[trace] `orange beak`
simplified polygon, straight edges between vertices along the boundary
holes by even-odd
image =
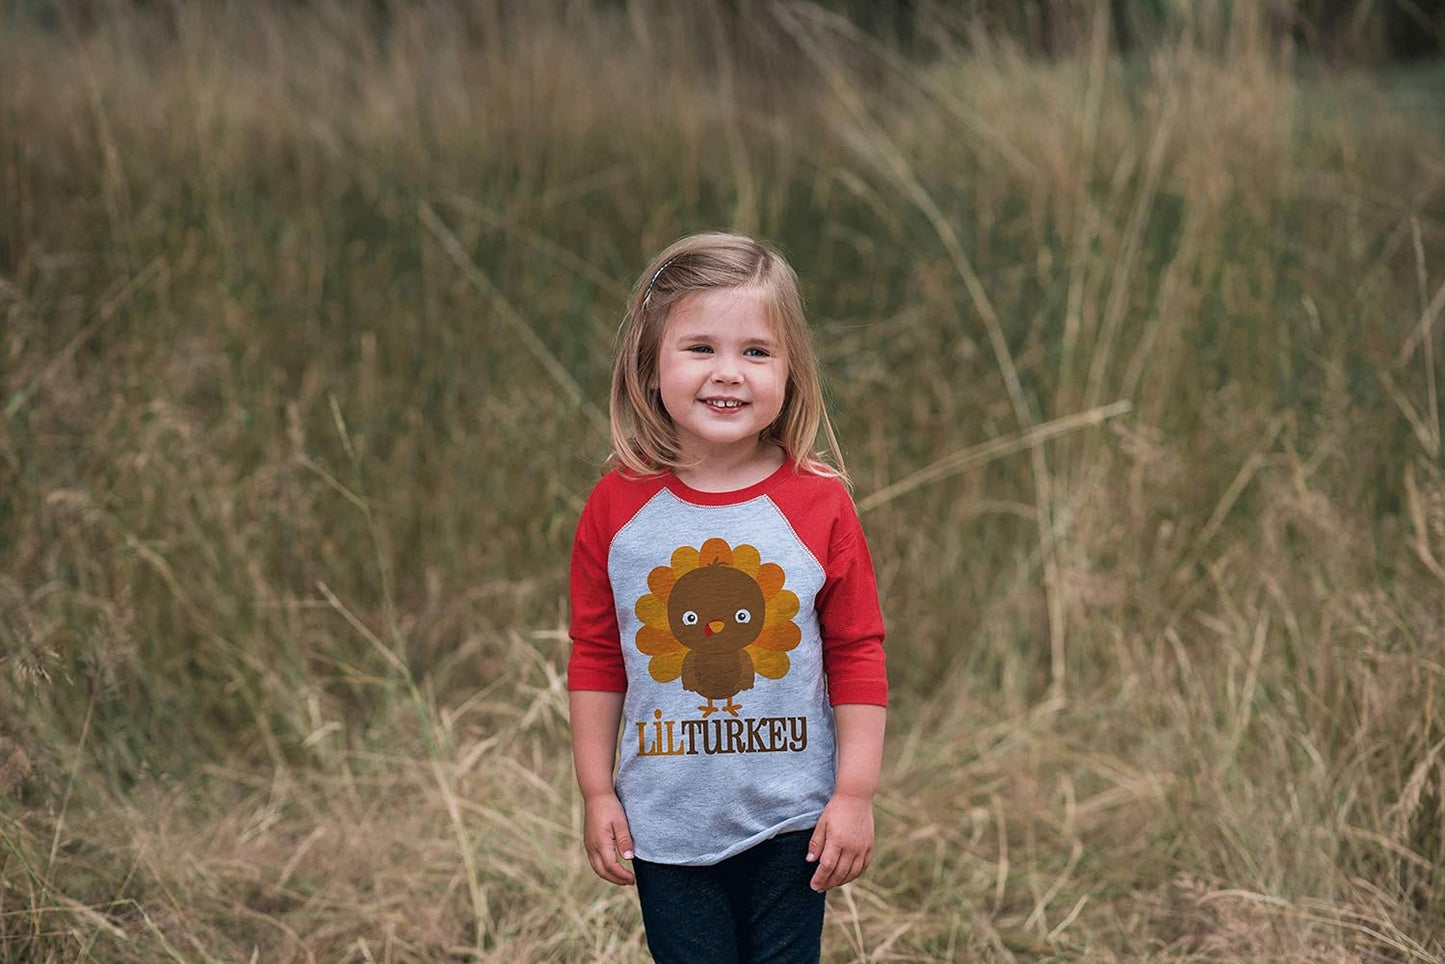
[[[725,627],[725,622],[722,620],[712,620],[707,623],[705,629],[705,635],[708,636],[721,632]]]

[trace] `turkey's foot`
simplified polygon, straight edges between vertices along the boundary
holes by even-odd
[[[725,708],[720,708],[713,705],[713,701],[710,697],[706,706],[700,705],[697,708],[701,711],[704,718],[708,717],[715,712]]]
[[[738,716],[738,711],[742,709],[741,704],[734,703],[730,697],[725,705],[719,708],[722,711],[724,711],[730,714],[735,718]]]

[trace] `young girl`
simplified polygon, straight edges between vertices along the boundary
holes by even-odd
[[[819,375],[793,271],[777,252],[753,239],[725,233],[683,238],[659,254],[635,286],[620,332],[611,393],[612,470],[597,483],[581,514],[571,563],[571,655],[568,670],[573,753],[585,807],[585,848],[594,872],[617,885],[637,884],[648,947],[658,962],[818,962],[826,890],[857,878],[872,860],[872,799],[879,778],[887,698],[882,623],[873,568],[822,400]],[[832,466],[814,450],[820,429],[828,442]],[[612,783],[619,720],[623,723],[621,764]]]

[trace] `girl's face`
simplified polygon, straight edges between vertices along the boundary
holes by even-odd
[[[788,367],[783,346],[768,320],[762,298],[756,291],[741,288],[700,291],[682,298],[670,310],[659,345],[657,386],[664,406],[675,424],[682,455],[689,458],[736,457],[753,453],[761,435],[781,413],[786,394]]]

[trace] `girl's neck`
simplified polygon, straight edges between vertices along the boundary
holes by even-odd
[[[761,441],[755,450],[742,456],[708,455],[692,466],[675,470],[676,477],[690,488],[704,492],[726,492],[746,488],[765,479],[782,466],[787,457],[784,450],[773,441]]]

